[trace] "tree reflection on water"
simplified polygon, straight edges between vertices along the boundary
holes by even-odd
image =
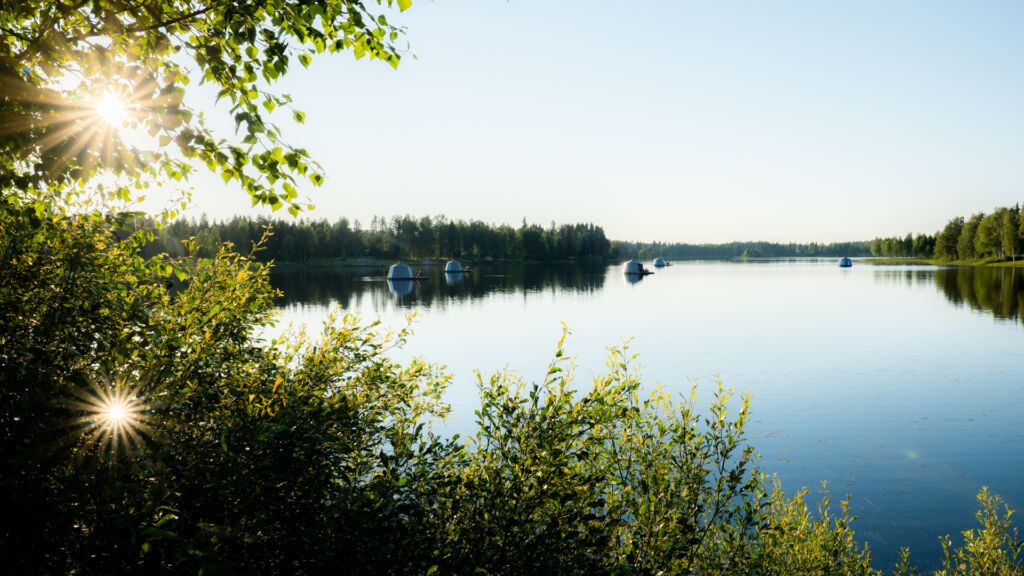
[[[413,264],[413,268],[425,276],[423,280],[409,281],[399,286],[391,286],[385,281],[386,267],[299,267],[274,270],[271,275],[271,284],[283,293],[277,304],[302,303],[337,303],[343,308],[352,308],[364,298],[372,298],[402,308],[444,308],[456,301],[481,298],[493,293],[524,293],[550,291],[595,292],[602,290],[605,281],[606,265],[602,263],[557,265],[547,264],[511,264],[493,263],[476,266],[470,271],[455,278],[445,274],[442,266]]]
[[[904,269],[884,269],[875,271],[876,278],[900,281],[908,285],[923,285],[933,283],[951,304],[991,314],[997,319],[1023,319],[1021,313],[1024,308],[1024,269],[1018,268],[978,266],[953,268],[911,267]]]
[[[1021,311],[1024,306],[1024,270],[1018,268],[992,267],[973,267],[969,268],[957,268],[939,269],[935,271],[935,283],[950,303],[969,306],[975,310],[986,311],[1001,319],[1021,319]]]

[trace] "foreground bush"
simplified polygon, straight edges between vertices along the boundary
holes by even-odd
[[[812,510],[801,493],[789,499],[759,473],[755,456],[743,437],[748,411],[746,398],[735,403],[720,385],[705,410],[699,410],[695,391],[679,400],[662,391],[646,394],[625,350],[611,350],[606,374],[579,384],[560,344],[544,381],[530,384],[506,373],[482,381],[477,433],[466,442],[432,435],[426,423],[444,415],[445,376],[420,361],[401,367],[387,358],[387,349],[402,343],[405,332],[387,336],[349,316],[329,319],[316,339],[301,333],[263,345],[252,337],[274,312],[265,268],[225,251],[208,260],[172,263],[189,278],[176,288],[171,263],[137,257],[143,238],[123,231],[121,216],[58,210],[56,202],[5,196],[0,203],[0,380],[0,560],[10,573],[191,573],[328,574],[348,573],[529,574],[871,574],[868,551],[855,540],[845,502],[836,516],[826,499]],[[981,529],[968,533],[963,548],[947,544],[945,574],[1021,574],[1019,542],[998,500],[982,492]],[[913,573],[908,561],[897,573]]]

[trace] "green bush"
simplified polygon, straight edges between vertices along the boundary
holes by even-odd
[[[433,486],[453,445],[423,432],[424,417],[444,414],[439,399],[445,380],[426,364],[395,365],[383,352],[406,336],[379,337],[375,326],[360,326],[352,316],[330,322],[316,342],[301,335],[264,346],[253,341],[253,331],[272,318],[273,306],[265,269],[228,252],[189,264],[187,287],[174,293],[167,287],[168,262],[140,260],[132,251],[142,239],[122,236],[118,217],[48,211],[45,205],[6,197],[1,207],[0,309],[4,317],[0,333],[0,447],[5,471],[0,481],[2,560],[17,573],[104,573],[213,570],[303,574],[357,563],[372,572],[376,561],[392,561],[402,553],[401,543],[424,493]],[[106,416],[112,399],[132,414],[135,424],[118,426]]]

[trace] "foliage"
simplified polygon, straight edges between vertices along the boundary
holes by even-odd
[[[998,210],[985,216],[980,223],[976,231],[974,243],[976,255],[980,258],[1002,256],[1002,216]]]
[[[1017,529],[1013,528],[1011,519],[1012,513],[997,496],[991,495],[985,487],[978,493],[979,511],[975,514],[982,528],[964,531],[963,535],[965,540],[962,546],[954,549],[948,535],[942,540],[944,554],[943,569],[937,572],[936,576],[972,576],[976,575],[1011,576],[1024,574],[1024,562],[1021,558],[1021,550],[1024,543],[1018,537]]]
[[[402,543],[381,534],[404,535],[417,493],[431,490],[453,446],[424,432],[424,417],[444,414],[438,398],[446,380],[424,363],[396,366],[383,353],[405,337],[405,332],[384,339],[351,317],[329,322],[318,342],[302,336],[261,346],[251,333],[270,318],[272,307],[265,269],[228,252],[191,264],[187,287],[172,294],[164,278],[133,252],[140,238],[117,241],[120,218],[49,213],[42,204],[4,200],[0,308],[5,316],[0,335],[0,453],[3,459],[0,555],[13,572],[90,573],[223,570],[268,573],[308,573],[357,563],[369,567],[388,559]],[[134,423],[118,431],[105,415],[104,398],[119,397],[138,408]]]
[[[958,256],[957,243],[964,226],[964,217],[955,217],[949,221],[943,229],[937,236],[934,257],[945,260],[957,260]]]
[[[957,242],[957,249],[958,257],[962,260],[973,260],[979,256],[976,250],[976,243],[975,239],[980,225],[984,218],[984,213],[976,213],[966,220],[964,224],[959,238]]]
[[[897,257],[908,257],[929,258],[933,255],[937,241],[936,236],[922,234],[917,236],[909,233],[904,237],[875,238],[872,244],[872,256]]]
[[[811,243],[805,244],[792,243],[784,244],[765,242],[733,242],[722,244],[703,244],[699,245],[655,242],[651,243],[618,242],[614,245],[621,257],[648,260],[658,257],[693,260],[708,259],[729,259],[743,257],[824,257],[865,256],[871,252],[869,242],[842,242],[826,244]]]
[[[211,222],[204,217],[198,221],[179,219],[156,232],[156,241],[144,249],[144,254],[155,255],[163,252],[182,255],[182,241],[195,236],[199,255],[208,256],[217,252],[222,241],[229,241],[240,251],[246,251],[261,238],[268,227],[275,231],[255,257],[262,262],[306,262],[310,260],[372,258],[462,258],[512,260],[536,260],[603,259],[610,256],[610,245],[601,227],[590,224],[552,224],[546,229],[525,223],[517,229],[507,225],[496,226],[477,221],[450,220],[441,215],[416,219],[410,216],[394,217],[390,221],[375,216],[367,229],[342,217],[333,223],[323,220],[309,221],[235,217],[225,222]],[[137,225],[156,228],[155,223],[143,221]]]
[[[471,458],[448,512],[451,532],[442,551],[444,573],[478,570],[493,574],[681,573],[709,566],[733,569],[722,548],[738,546],[754,535],[764,505],[752,450],[741,442],[748,408],[746,400],[735,419],[728,417],[728,394],[719,386],[706,417],[700,418],[695,409],[696,390],[683,403],[675,403],[667,392],[658,391],[643,398],[639,378],[623,349],[611,349],[606,374],[596,377],[591,388],[576,393],[572,371],[560,345],[543,384],[527,384],[509,374],[500,374],[481,384],[482,400]]]
[[[361,0],[261,0],[257,2],[164,0],[148,2],[117,0],[62,1],[41,3],[2,0],[0,10],[0,193],[18,189],[70,190],[100,171],[131,178],[119,191],[126,196],[130,185],[143,186],[145,177],[179,180],[188,176],[194,162],[204,164],[228,181],[235,179],[254,201],[277,209],[287,204],[294,215],[300,210],[295,185],[300,178],[319,186],[323,178],[305,150],[283,145],[279,129],[270,123],[270,114],[278,107],[290,107],[290,99],[267,91],[297,60],[305,67],[320,53],[350,50],[358,58],[369,55],[397,67],[401,54],[394,44],[403,32],[389,23],[384,14],[373,14]],[[238,141],[219,139],[206,125],[202,117],[183,103],[188,84],[196,78],[217,88],[217,98],[230,100]],[[127,106],[126,125],[148,131],[153,145],[141,149],[123,142],[116,130],[104,124],[96,106],[105,97],[118,99]],[[385,0],[403,10],[410,6],[410,0]],[[301,123],[305,114],[293,109],[290,116]]]
[[[1001,210],[1002,219],[1001,224],[1002,232],[1000,240],[1001,240],[1004,257],[1009,256],[1014,262],[1024,242],[1019,234],[1020,222],[1020,206]]]
[[[841,502],[839,514],[834,514],[830,506],[831,502],[823,484],[823,495],[817,506],[816,514],[812,512],[805,501],[807,490],[800,491],[792,498],[786,498],[776,480],[766,516],[767,520],[760,533],[761,537],[747,553],[750,557],[745,567],[746,573],[763,575],[818,574],[870,575],[875,573],[870,567],[870,557],[867,548],[857,543],[855,539],[847,499]]]
[[[915,235],[909,234],[905,237],[875,238],[871,244],[871,253],[875,256],[933,258],[949,261],[966,261],[985,260],[993,263],[1004,259],[1015,260],[1024,247],[1024,236],[1021,221],[1021,206],[1001,207],[988,214],[978,213],[966,220],[962,217],[956,217],[950,220],[943,229],[933,236],[925,234]]]

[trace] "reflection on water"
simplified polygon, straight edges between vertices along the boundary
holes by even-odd
[[[450,301],[484,298],[491,293],[527,293],[551,290],[566,292],[597,292],[603,288],[607,271],[602,265],[551,265],[487,264],[466,273],[448,274],[439,266],[422,266],[418,269],[426,277],[422,280],[385,280],[386,269],[382,267],[297,268],[272,271],[270,282],[283,293],[278,305],[336,303],[345,308],[353,308],[365,299],[380,303],[381,307],[418,308],[445,307]],[[938,268],[927,266],[896,266],[872,268],[876,281],[884,283],[897,283],[912,287],[936,286],[950,303],[989,313],[1000,319],[1024,319],[1024,269],[999,267]],[[793,260],[755,261],[744,266],[792,264]],[[645,279],[642,275],[621,275],[625,284],[637,284]]]
[[[387,279],[388,287],[391,293],[401,297],[409,296],[412,293],[418,282],[416,280],[408,279]]]
[[[778,475],[787,492],[827,480],[837,496],[851,494],[857,537],[870,544],[875,567],[888,568],[906,544],[924,569],[937,569],[940,536],[973,527],[976,490],[985,485],[1019,510],[1024,508],[1024,393],[1019,370],[1024,357],[1023,271],[1000,268],[950,268],[856,264],[850,269],[839,269],[837,259],[737,262],[678,262],[634,283],[616,266],[487,264],[451,279],[440,266],[414,266],[427,278],[388,286],[385,267],[274,271],[270,280],[285,293],[279,303],[283,320],[317,326],[332,304],[395,329],[405,324],[406,311],[417,309],[415,336],[393,354],[399,362],[417,356],[442,365],[454,376],[445,399],[453,408],[443,431],[472,435],[479,403],[476,370],[484,377],[510,367],[532,381],[543,377],[564,323],[574,331],[566,349],[578,359],[577,383],[604,370],[605,347],[632,337],[630,349],[644,365],[643,381],[685,395],[693,384],[704,395],[718,375],[731,389],[752,394],[751,444],[762,454],[762,470]]]
[[[977,311],[989,313],[999,319],[1020,319],[1024,322],[1021,312],[1024,308],[1024,269],[1000,267],[924,268],[923,267],[888,268],[875,270],[876,279],[883,281],[901,282],[909,286],[936,286],[949,302],[957,306],[965,306]]]
[[[1024,306],[1024,270],[1005,268],[979,267],[975,268],[943,269],[935,271],[935,282],[949,301],[958,305],[967,305],[976,310],[991,312],[996,318],[1008,319],[1021,318],[1021,311]]]
[[[441,266],[413,266],[426,277],[422,280],[385,281],[386,267],[372,267],[296,268],[272,271],[271,283],[284,294],[278,301],[278,305],[336,303],[347,309],[357,307],[364,299],[379,303],[380,310],[391,307],[408,308],[442,308],[467,300],[484,298],[493,293],[529,293],[549,291],[590,293],[602,290],[605,279],[605,265],[561,265],[483,264],[466,273],[446,274]]]

